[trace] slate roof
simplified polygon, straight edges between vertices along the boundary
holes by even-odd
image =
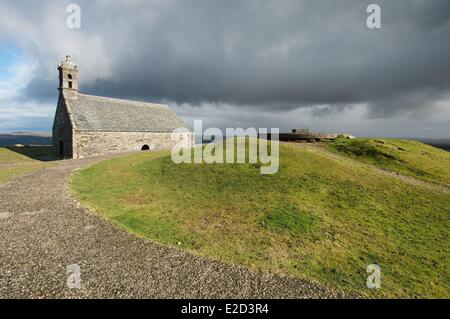
[[[82,131],[132,132],[170,132],[177,128],[189,128],[167,105],[142,102],[95,96],[82,94],[78,94],[78,99],[66,99],[67,106],[73,120],[74,129]]]

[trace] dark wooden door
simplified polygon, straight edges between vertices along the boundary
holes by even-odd
[[[63,141],[60,141],[59,144],[59,159],[64,159],[64,145]]]

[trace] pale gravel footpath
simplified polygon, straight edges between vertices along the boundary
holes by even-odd
[[[182,250],[161,245],[133,235],[81,207],[69,194],[68,179],[74,170],[96,162],[104,158],[63,161],[56,166],[18,177],[5,184],[0,184],[0,298],[339,298],[348,297],[340,291],[303,281],[270,273],[251,270],[244,267],[238,267],[196,256]],[[66,266],[76,263],[81,267],[82,289],[67,289]]]

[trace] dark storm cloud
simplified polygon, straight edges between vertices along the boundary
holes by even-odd
[[[365,24],[367,3],[355,1],[264,2],[229,2],[217,4],[183,1],[176,12],[169,11],[170,15],[157,24],[156,29],[142,30],[139,21],[135,39],[141,53],[128,63],[116,65],[117,81],[105,80],[88,89],[95,90],[98,86],[105,95],[117,94],[137,98],[166,98],[181,103],[221,102],[242,105],[253,105],[278,110],[281,104],[283,109],[316,104],[370,103],[372,116],[384,116],[425,106],[428,100],[419,98],[420,103],[405,103],[403,97],[422,94],[432,100],[450,88],[450,42],[448,38],[449,31],[450,1],[415,2],[411,1],[388,1],[380,3],[383,15],[383,30],[368,30]]]
[[[164,100],[195,105],[203,103],[224,103],[243,107],[252,106],[265,111],[289,110],[314,105],[328,105],[315,112],[319,115],[348,105],[364,103],[370,107],[370,116],[376,118],[418,111],[438,101],[450,91],[450,0],[418,1],[361,1],[288,0],[284,1],[228,1],[132,1],[128,3],[117,1],[79,1],[82,11],[82,30],[64,30],[54,35],[40,35],[30,49],[38,59],[36,76],[24,91],[29,97],[54,100],[55,74],[48,71],[48,63],[55,64],[61,59],[52,48],[62,49],[58,42],[68,43],[71,49],[78,40],[73,58],[79,65],[82,90],[94,94],[150,100]],[[52,2],[50,8],[34,3],[14,1],[10,3],[41,32],[48,15],[62,14],[54,19],[55,29],[63,26],[66,16],[64,3]],[[366,26],[366,6],[374,2],[382,7],[382,30],[369,30]]]

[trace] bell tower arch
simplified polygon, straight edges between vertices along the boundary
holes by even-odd
[[[78,69],[76,65],[71,61],[70,55],[66,55],[65,60],[62,61],[60,65],[58,65],[59,77],[59,89],[61,93],[63,93],[66,98],[78,98]]]

